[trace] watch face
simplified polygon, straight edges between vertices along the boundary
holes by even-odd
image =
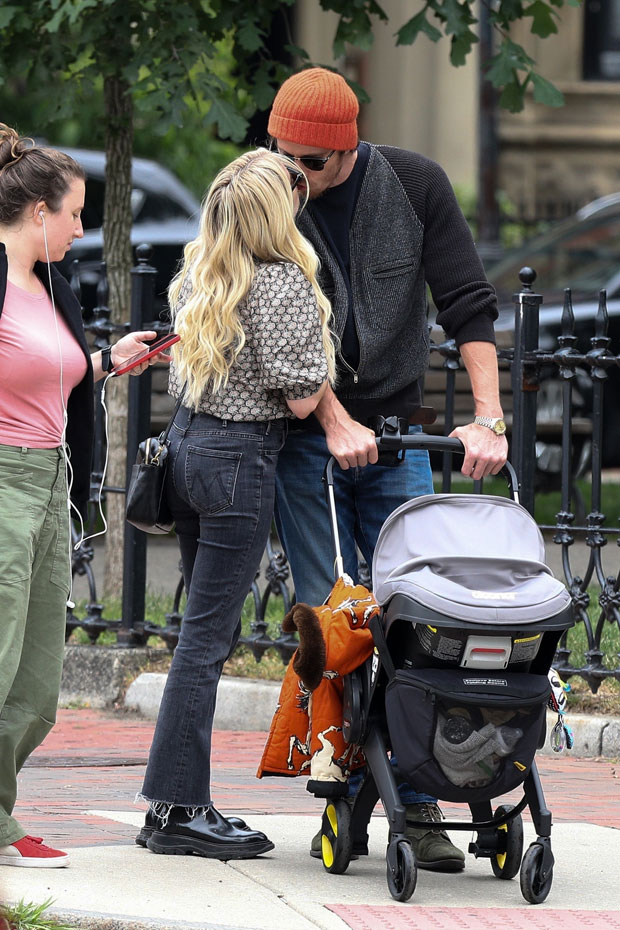
[[[503,435],[506,431],[506,425],[504,419],[500,419],[494,424],[493,428],[494,432],[498,435]]]

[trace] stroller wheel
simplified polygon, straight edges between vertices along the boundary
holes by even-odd
[[[328,872],[335,874],[341,874],[345,872],[350,862],[352,853],[351,827],[351,809],[348,802],[342,798],[328,802],[323,813],[321,830],[322,852],[322,859],[324,867]]]
[[[523,853],[523,822],[520,814],[497,828],[497,851],[495,856],[491,858],[491,866],[496,877],[507,880],[512,879],[519,871]],[[508,814],[513,809],[513,805],[500,805],[493,814],[495,818]]]
[[[534,904],[542,903],[547,897],[551,888],[553,877],[553,856],[549,865],[545,868],[544,862],[545,856],[545,848],[538,843],[533,843],[528,849],[524,855],[520,873],[520,883],[522,895],[529,903]]]
[[[387,852],[387,882],[389,890],[393,898],[398,901],[408,901],[415,889],[417,880],[417,868],[413,852],[410,843],[405,840],[401,840],[396,843],[390,842]]]

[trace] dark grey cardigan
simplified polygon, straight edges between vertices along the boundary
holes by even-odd
[[[435,163],[415,153],[396,148],[372,146],[350,229],[350,275],[355,323],[360,347],[359,365],[355,373],[342,359],[336,394],[352,415],[363,422],[370,413],[405,414],[419,401],[418,382],[428,366],[429,348],[426,287],[428,283],[438,310],[438,322],[459,344],[476,340],[494,342],[492,321],[497,317],[495,291],[487,281],[470,232],[445,172]],[[300,216],[299,228],[315,247],[321,260],[320,283],[333,305],[335,334],[342,337],[348,310],[348,291],[339,266],[309,210]]]

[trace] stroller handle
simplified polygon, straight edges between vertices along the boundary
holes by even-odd
[[[401,435],[399,431],[387,435],[384,433],[376,438],[376,442],[378,450],[400,450],[415,449],[440,452],[465,454],[465,448],[460,439],[448,437],[436,436],[419,433]],[[335,501],[333,471],[334,465],[338,464],[336,459],[331,455],[326,465],[323,477],[326,487],[326,495],[330,518],[330,522],[335,555],[334,565],[336,578],[341,577],[344,573],[344,566],[341,551]],[[506,478],[512,500],[519,503],[519,488],[517,475],[511,463],[507,461],[502,468],[499,473]]]

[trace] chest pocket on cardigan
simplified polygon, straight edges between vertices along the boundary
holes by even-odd
[[[365,290],[373,317],[374,325],[383,330],[388,331],[409,329],[409,316],[415,304],[419,270],[419,262],[412,256],[376,264],[367,269],[364,275]]]

